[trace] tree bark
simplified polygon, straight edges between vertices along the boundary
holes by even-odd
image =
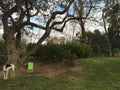
[[[19,57],[19,53],[16,49],[14,45],[9,42],[8,43],[6,47],[7,47],[7,56],[8,58],[7,63],[11,63],[16,65],[17,64],[18,64]]]
[[[14,32],[13,31],[15,30],[6,30],[6,34],[5,32],[3,36],[4,36],[5,43],[6,43],[7,57],[8,59],[6,63],[11,63],[16,65],[19,59],[20,59],[19,55],[19,51],[16,46],[17,46],[15,40],[14,36]]]
[[[82,20],[81,18],[80,22],[81,30],[82,35],[81,36],[82,41],[81,39],[82,44],[83,43],[88,43],[86,33],[85,28],[85,24]]]
[[[34,53],[36,52],[36,51],[44,40],[48,37],[51,31],[51,28],[47,28],[46,31],[41,38],[40,38],[35,46],[23,56],[20,61],[20,65],[19,65],[20,67],[23,63],[24,64],[25,61],[28,57],[29,56]]]

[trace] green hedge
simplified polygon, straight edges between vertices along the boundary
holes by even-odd
[[[32,55],[32,56],[40,58],[46,61],[47,62],[56,62],[63,61],[65,59],[75,59],[76,57],[76,56],[72,54],[68,51],[64,49],[61,45],[50,44],[48,45],[43,45],[39,47],[35,54]],[[31,44],[28,49],[32,46]]]
[[[89,45],[85,44],[80,44],[82,45],[76,45],[75,48],[75,52],[78,58],[85,58],[89,57],[92,51],[92,49]]]
[[[82,58],[86,58],[90,56],[92,51],[92,49],[90,45],[86,44],[71,44],[73,43],[69,44],[57,45],[55,44],[43,45],[39,47],[37,51],[33,56],[42,58],[43,59],[48,60],[52,59],[53,61],[58,60],[64,59],[65,58],[69,59],[70,58],[76,58],[74,57]],[[28,47],[28,49],[32,48],[35,44],[31,45],[31,43]]]
[[[77,56],[79,58],[86,58],[90,56],[92,51],[92,49],[90,45],[86,44],[66,44],[62,46],[64,47],[63,48],[68,51],[72,53],[70,54],[73,54]]]
[[[7,59],[7,55],[1,55],[0,53],[0,65],[5,64],[5,63]]]

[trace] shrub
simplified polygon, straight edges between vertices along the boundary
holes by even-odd
[[[119,57],[120,55],[120,49],[118,48],[116,48],[112,50],[113,56],[115,56]]]
[[[86,57],[90,56],[92,50],[90,46],[86,44],[82,44],[80,45],[75,47],[75,52],[78,58],[88,58]]]
[[[47,62],[57,62],[65,60],[63,59],[69,60],[64,62],[67,63],[69,64],[72,63],[74,64],[73,60],[77,58],[75,57],[81,58],[85,58],[89,56],[91,52],[91,47],[89,45],[85,44],[67,44],[59,45],[53,44],[50,44],[46,45],[41,45],[38,49],[35,54],[32,55],[32,56],[40,58],[46,61]],[[34,43],[33,45],[29,45],[29,48],[28,49],[32,47],[30,46],[34,46]]]
[[[63,48],[69,51],[70,53],[75,55],[79,58],[84,58],[88,57],[91,53],[92,52],[92,48],[87,44],[65,44],[67,45],[63,45]]]
[[[98,44],[96,44],[92,46],[92,50],[93,48],[92,52],[93,56],[101,56],[102,51],[100,45]]]
[[[74,44],[70,43],[65,44],[61,45],[62,47],[63,48],[69,52],[72,53],[73,51]]]
[[[38,50],[37,51],[33,56],[38,57],[45,60],[47,62],[58,62],[63,60],[64,59],[74,58],[76,57],[69,52],[63,48],[62,49],[61,45],[50,44],[48,45],[44,45],[40,46]]]
[[[5,63],[7,60],[7,56],[5,55],[0,55],[0,65],[5,64]]]

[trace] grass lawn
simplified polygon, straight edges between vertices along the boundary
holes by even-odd
[[[120,90],[120,58],[89,58],[87,59],[81,59],[77,60],[77,66],[79,66],[83,68],[83,70],[78,71],[74,71],[69,69],[54,78],[49,78],[42,76],[38,76],[35,74],[34,74],[30,76],[25,76],[17,77],[13,79],[6,80],[0,79],[0,90]]]

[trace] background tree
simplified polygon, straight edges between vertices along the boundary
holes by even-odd
[[[114,50],[115,48],[119,48],[120,40],[120,4],[118,0],[113,0],[115,1],[111,0],[106,0],[105,3],[105,7],[104,7],[102,16],[103,16],[104,27],[105,29],[107,39],[108,37],[109,50]],[[106,23],[108,23],[108,29],[106,24]]]
[[[89,32],[91,31],[87,32],[86,33],[86,34],[88,38],[88,43],[92,48],[93,57],[94,56],[109,56],[109,51],[108,50],[109,46],[108,48],[108,42],[106,37],[106,33],[101,33],[100,30],[94,30],[94,32]]]
[[[87,43],[88,37],[87,39],[86,32],[85,28],[86,30],[85,25],[86,27],[85,23],[86,24],[89,19],[90,21],[90,18],[93,18],[93,15],[95,11],[99,8],[100,0],[76,0],[76,2],[74,2],[74,8],[75,16],[79,17],[78,18],[77,20],[81,28],[81,37],[80,38],[82,39],[80,39],[82,43]]]

